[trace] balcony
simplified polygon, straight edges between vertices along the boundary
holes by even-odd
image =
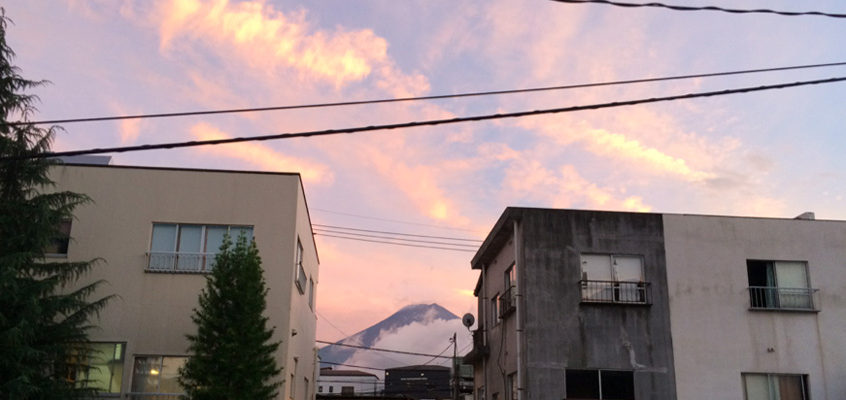
[[[594,280],[579,280],[581,299],[583,303],[629,304],[647,305],[651,303],[651,290],[649,282],[600,281]]]
[[[210,272],[214,264],[216,253],[169,252],[150,252],[148,255],[148,261],[146,270],[150,272],[166,272],[189,273],[205,273]]]
[[[772,310],[795,311],[819,311],[816,306],[818,303],[817,298],[818,289],[808,288],[794,288],[772,287],[754,286],[748,288],[750,297],[750,309],[755,310]]]
[[[513,291],[514,287],[512,286],[505,291],[499,298],[500,305],[499,310],[500,318],[504,318],[508,315],[516,310],[516,299]]]

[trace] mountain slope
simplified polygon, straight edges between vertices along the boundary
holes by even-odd
[[[349,344],[360,346],[371,347],[382,337],[395,333],[401,328],[417,323],[424,325],[428,325],[438,320],[448,321],[460,318],[459,317],[437,304],[417,304],[406,306],[387,318],[353,335],[341,340],[335,343]],[[318,353],[322,362],[343,363],[348,360],[356,353],[357,349],[353,348],[333,345],[329,345],[320,349]]]

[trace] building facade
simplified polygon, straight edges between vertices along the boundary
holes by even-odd
[[[415,365],[388,369],[385,372],[385,395],[391,397],[401,397],[411,399],[430,399],[434,400],[451,399],[453,395],[453,388],[451,384],[451,368],[437,365]]]
[[[316,323],[315,304],[319,264],[301,180],[299,174],[68,164],[57,166],[50,172],[58,190],[68,190],[88,195],[92,201],[75,209],[75,218],[64,227],[71,239],[52,248],[48,257],[76,260],[100,259],[93,271],[81,278],[82,282],[103,279],[107,281],[92,298],[110,294],[118,295],[102,312],[90,336],[100,353],[87,377],[105,395],[137,399],[157,399],[176,398],[182,391],[176,380],[178,368],[185,362],[188,343],[185,335],[196,331],[191,316],[224,234],[228,233],[234,238],[242,234],[255,239],[260,253],[268,290],[266,314],[275,330],[272,340],[282,342],[276,354],[277,363],[283,370],[279,380],[284,382],[278,398],[313,399],[316,366],[315,327]]]
[[[846,399],[846,299],[840,294],[846,285],[846,222],[802,219],[753,218],[518,208],[507,208],[471,262],[481,273],[475,292],[479,300],[479,323],[474,335],[474,349],[465,357],[475,364],[476,399],[738,399]]]
[[[321,368],[317,383],[317,393],[319,397],[324,398],[343,399],[367,396],[376,396],[382,394],[384,387],[384,383],[374,374],[356,370],[334,370],[330,368]]]

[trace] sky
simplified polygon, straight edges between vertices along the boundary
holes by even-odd
[[[640,9],[534,0],[399,1],[73,0],[5,0],[3,6],[12,22],[6,35],[24,77],[51,81],[34,92],[42,99],[35,120],[305,104],[564,85],[846,61],[846,19]],[[113,155],[112,164],[300,172],[313,223],[362,229],[482,240],[506,206],[783,217],[814,211],[818,219],[846,219],[845,82],[823,85],[579,112],[408,129]],[[506,95],[273,112],[66,124],[54,143],[55,151],[317,130],[563,107],[845,76],[846,66],[793,71]],[[438,303],[458,315],[477,310],[472,291],[479,273],[469,267],[473,253],[388,245],[317,236],[321,264],[317,296],[318,340],[336,340],[364,329],[411,303]],[[843,1],[690,0],[683,4],[846,13]]]

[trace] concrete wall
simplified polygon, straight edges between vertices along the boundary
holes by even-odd
[[[673,358],[666,281],[662,221],[660,215],[650,214],[593,212],[587,211],[524,209],[518,218],[522,232],[524,273],[523,283],[526,355],[526,372],[525,383],[527,399],[544,399],[565,398],[565,368],[634,370],[635,394],[637,399],[674,399]],[[591,304],[582,303],[578,282],[581,278],[581,253],[638,255],[643,257],[645,280],[651,284],[652,305]]]
[[[680,399],[744,398],[741,372],[807,374],[811,398],[815,400],[831,400],[846,399],[846,283],[846,222],[674,215],[664,215],[664,222],[677,386]],[[807,261],[811,286],[819,289],[818,295],[820,312],[750,311],[746,263],[747,259]]]
[[[70,190],[89,195],[94,202],[77,208],[71,231],[72,240],[67,255],[67,260],[85,260],[99,257],[104,259],[85,280],[104,279],[108,282],[97,295],[118,294],[100,316],[99,327],[91,333],[92,340],[126,342],[122,392],[130,390],[134,355],[185,355],[188,344],[184,334],[196,331],[190,316],[205,282],[203,274],[145,273],[153,222],[234,225],[252,225],[262,260],[269,291],[266,312],[276,329],[273,340],[283,341],[277,355],[278,365],[285,367],[280,380],[290,374],[292,357],[299,357],[298,382],[307,377],[314,384],[314,314],[301,300],[293,284],[296,235],[300,235],[305,249],[305,264],[310,274],[317,278],[317,259],[309,228],[299,176],[295,174],[281,174],[91,166],[59,166],[52,171],[51,177],[57,184],[55,190]],[[299,334],[292,339],[290,329],[297,329]]]

